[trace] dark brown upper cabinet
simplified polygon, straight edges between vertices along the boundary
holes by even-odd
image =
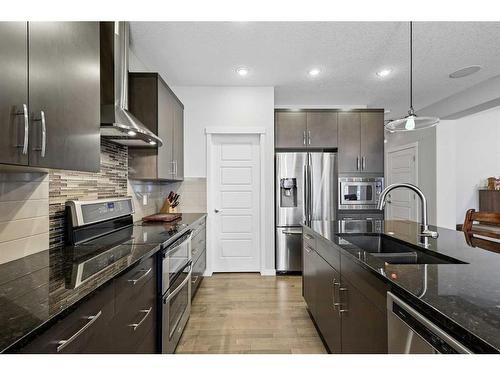
[[[2,88],[0,95],[0,126],[8,136],[1,140],[0,163],[46,168],[52,168],[85,171],[98,171],[100,163],[100,78],[99,55],[99,27],[97,22],[17,22],[15,23],[0,23],[0,50],[2,57],[0,75],[0,81]]]
[[[291,148],[296,149],[319,148],[337,148],[337,112],[333,111],[275,111],[275,118],[276,140],[276,148]]]
[[[146,126],[163,140],[163,146],[156,149],[148,148],[139,148],[129,149],[129,178],[143,180],[170,180],[179,181],[184,179],[183,133],[184,127],[184,106],[158,73],[129,73],[129,110]]]
[[[352,111],[340,112],[338,115],[338,145],[339,173],[361,173],[384,174],[384,135],[383,110],[368,110],[366,111]]]
[[[20,165],[28,165],[28,147],[29,125],[28,98],[28,30],[26,22],[0,22],[0,120],[0,125],[3,135],[0,139],[0,163]]]
[[[0,27],[0,52],[2,56],[0,75],[0,81],[2,88],[0,95],[0,126],[7,136],[1,139],[0,163],[45,168],[67,169],[92,172],[99,171],[100,159],[100,119],[99,28],[99,24],[95,22],[1,22]]]

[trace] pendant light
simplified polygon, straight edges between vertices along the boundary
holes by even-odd
[[[409,29],[410,41],[410,107],[407,116],[399,119],[388,122],[384,127],[391,132],[402,131],[409,131],[420,130],[432,127],[439,123],[439,118],[435,117],[420,117],[416,115],[413,106],[413,22],[409,23],[410,31]]]

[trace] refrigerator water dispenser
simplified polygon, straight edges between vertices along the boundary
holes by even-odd
[[[296,178],[280,178],[280,207],[297,207],[297,183]]]

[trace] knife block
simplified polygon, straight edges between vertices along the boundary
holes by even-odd
[[[164,203],[161,209],[160,208],[160,213],[164,214],[171,213],[177,213],[177,207],[173,208],[171,207],[169,201],[168,203],[168,199],[165,199]]]

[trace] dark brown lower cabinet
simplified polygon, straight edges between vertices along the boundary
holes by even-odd
[[[113,282],[102,287],[94,292],[73,311],[53,325],[45,332],[31,341],[19,351],[20,353],[67,354],[72,354],[76,353],[89,354],[111,353],[113,345],[110,325],[114,315],[114,293]]]
[[[342,308],[342,329],[341,333],[342,339],[342,353],[355,354],[380,354],[387,353],[387,322],[386,311],[382,311],[374,304],[361,292],[344,278],[342,280],[342,288],[346,290],[341,292],[343,305]]]
[[[304,241],[303,244],[303,297],[307,304],[309,311],[315,318],[316,314],[316,309],[317,305],[316,300],[316,279],[315,275],[316,271],[315,269],[316,265],[315,257],[319,255],[315,251],[308,243]]]
[[[341,318],[338,312],[339,307],[336,289],[340,283],[340,274],[325,261],[320,255],[316,254],[314,258],[316,262],[315,265],[316,288],[317,298],[315,316],[316,323],[322,334],[324,340],[332,353],[342,353],[341,338]]]
[[[75,310],[62,318],[48,329],[19,350],[20,353],[72,353],[79,354],[90,353],[95,354],[106,353],[111,354],[134,353],[157,353],[156,341],[157,327],[157,290],[155,257],[143,261],[124,274],[102,286],[82,301]]]
[[[319,244],[322,238],[315,238],[316,241],[303,241],[303,296],[319,331],[331,353],[354,353],[358,354],[387,353],[387,323],[385,303],[386,285],[361,266],[339,254],[328,257],[334,260],[337,268],[340,264],[340,273],[330,262],[326,260],[314,249],[312,244]],[[332,244],[328,251],[332,253],[340,251]],[[328,250],[322,248],[323,253]]]

